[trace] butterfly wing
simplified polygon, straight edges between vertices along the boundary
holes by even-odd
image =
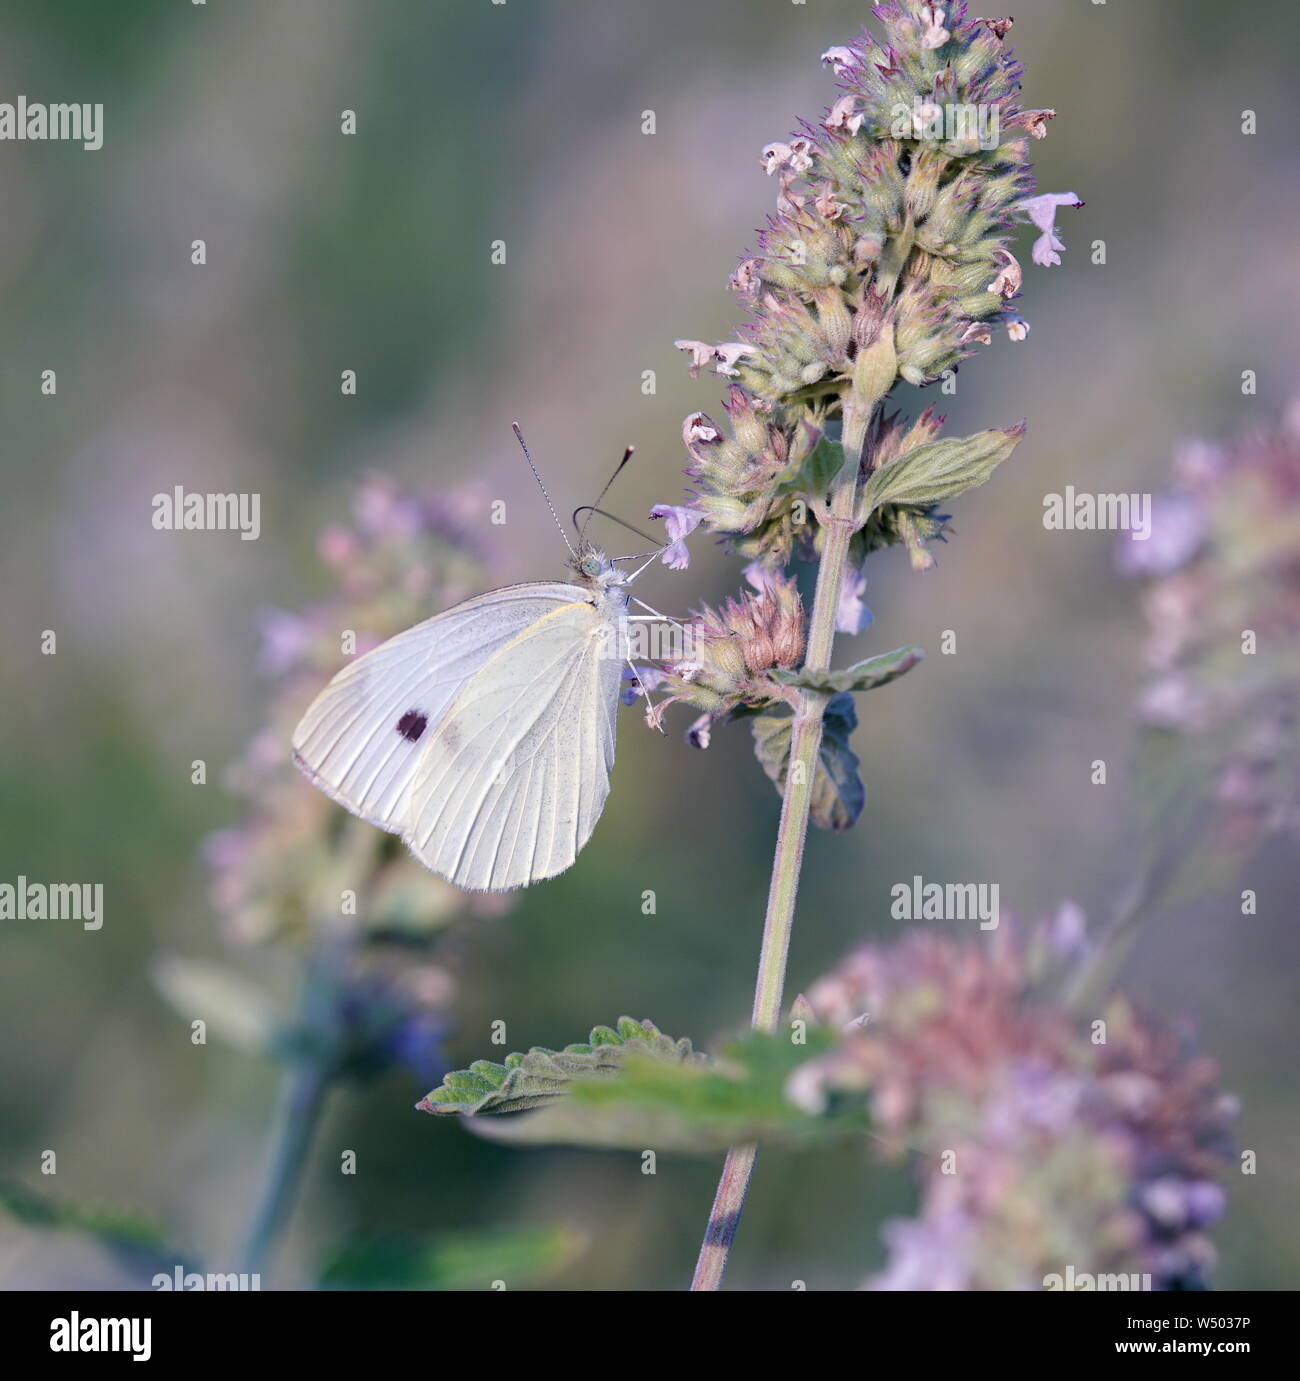
[[[617,613],[604,612],[585,599],[551,611],[498,650],[467,682],[429,739],[416,774],[403,836],[411,850],[428,867],[466,889],[505,890],[553,876],[570,866],[593,832],[609,791],[621,677]]]
[[[311,705],[293,734],[294,760],[317,787],[362,818],[390,832],[403,832],[412,780],[429,739],[458,695],[495,652],[552,612],[586,598],[582,588],[558,582],[518,584],[480,595],[401,633],[341,670]]]

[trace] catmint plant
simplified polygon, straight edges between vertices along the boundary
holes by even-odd
[[[671,696],[703,711],[691,734],[705,743],[710,722],[754,714],[757,752],[784,797],[752,1019],[755,1029],[773,1032],[779,1020],[799,872],[808,820],[840,830],[852,825],[865,797],[847,740],[856,720],[851,693],[885,684],[916,664],[921,652],[911,647],[831,672],[834,633],[859,633],[870,619],[861,599],[870,555],[901,544],[916,571],[933,566],[932,544],[946,535],[948,502],[988,478],[1023,436],[1023,422],[958,439],[942,436],[942,419],[929,407],[910,420],[886,405],[899,381],[919,387],[936,383],[1003,327],[1014,342],[1029,330],[1017,307],[1023,272],[1009,244],[1016,220],[1026,217],[1040,232],[1031,257],[1042,266],[1060,263],[1059,207],[1081,205],[1074,193],[1035,196],[1027,153],[1055,113],[1019,105],[1021,68],[1005,43],[1010,20],[968,18],[965,5],[904,2],[875,7],[885,38],[867,35],[822,55],[841,91],[822,119],[762,148],[761,165],[777,183],[777,200],[754,254],[742,259],[730,282],[749,313],[736,341],[714,346],[684,339],[694,371],[708,367],[731,382],[723,422],[695,413],[683,427],[695,497],[673,515],[679,535],[695,524],[726,540],[760,594],[749,601],[755,626],[792,615],[793,591],[781,574],[793,559],[815,560],[818,576],[799,668],[772,659],[755,680],[755,639],[742,640],[745,676],[722,664],[731,650],[715,619],[701,620],[699,664],[672,669],[664,679]],[[753,1166],[754,1148],[741,1146],[728,1156],[696,1275],[696,1288],[715,1288],[720,1279]]]
[[[822,59],[840,87],[822,117],[763,147],[758,162],[776,186],[776,202],[753,252],[742,257],[729,282],[747,318],[731,342],[679,339],[694,375],[707,370],[728,382],[721,416],[692,412],[682,427],[691,490],[684,502],[654,507],[666,527],[665,565],[683,570],[694,532],[718,538],[743,564],[749,590],[693,617],[689,659],[641,671],[640,683],[695,711],[688,738],[701,749],[723,723],[749,721],[761,765],[782,796],[782,805],[749,1036],[729,1054],[742,1070],[752,1055],[746,1097],[687,1044],[628,1018],[561,1052],[537,1049],[452,1075],[420,1105],[432,1113],[535,1112],[529,1119],[504,1119],[491,1134],[505,1139],[637,1144],[636,1104],[689,1076],[694,1094],[678,1128],[656,1121],[657,1144],[730,1145],[696,1273],[694,1288],[718,1287],[757,1153],[745,1131],[800,1138],[816,1118],[786,1097],[780,1063],[808,1059],[809,1049],[778,1054],[787,957],[808,823],[847,831],[866,798],[848,739],[857,722],[854,694],[888,684],[916,665],[922,652],[911,645],[833,670],[834,635],[860,633],[871,620],[863,599],[868,558],[900,545],[916,571],[929,569],[948,530],[948,503],[988,478],[1021,440],[1023,422],[950,438],[932,407],[909,417],[889,406],[896,384],[925,388],[947,377],[1002,327],[1011,343],[1025,340],[1029,328],[1017,307],[1024,275],[1011,245],[1019,223],[1035,226],[1034,263],[1058,265],[1064,245],[1055,225],[1061,207],[1082,205],[1073,193],[1035,195],[1028,152],[1056,112],[1020,106],[1020,68],[1006,42],[1011,19],[968,17],[966,5],[899,0],[873,10],[884,33],[827,50]],[[793,573],[800,561],[816,565],[811,604],[806,612]],[[861,1107],[830,1119],[837,1130],[860,1124]],[[813,1044],[836,1039],[807,1012],[795,1021],[818,1028]],[[664,702],[646,711],[657,726]]]
[[[1140,745],[1134,772],[1142,853],[1132,882],[1094,958],[1071,990],[1076,1005],[1096,993],[1113,976],[1143,924],[1157,913],[1223,890],[1269,836],[1295,837],[1300,826],[1300,599],[1300,529],[1294,506],[1300,487],[1300,430],[1294,406],[1282,424],[1223,445],[1195,440],[1176,450],[1166,488],[1153,499],[1152,541],[1123,540],[1116,551],[1118,569],[1138,582],[1145,621],[1144,680],[1137,709]]]
[[[789,1096],[814,1112],[870,1089],[875,1154],[885,1163],[909,1159],[921,1184],[917,1216],[884,1224],[888,1262],[864,1289],[1088,1289],[1101,1277],[1125,1279],[1127,1289],[1202,1289],[1216,1256],[1206,1233],[1223,1212],[1238,1101],[1218,1087],[1216,1067],[1187,1038],[1117,995],[1100,1008],[1084,1040],[1057,997],[1063,978],[1087,964],[1092,948],[1081,909],[1065,903],[1049,921],[1028,928],[1005,916],[994,934],[973,942],[933,933],[915,933],[890,946],[867,944],[807,989],[807,1003],[814,1017],[843,1031],[837,1048],[797,1069],[786,1088]]]

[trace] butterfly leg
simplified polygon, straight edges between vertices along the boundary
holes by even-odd
[[[664,615],[636,597],[632,597],[632,601],[650,612],[648,616],[628,615],[628,620],[635,622],[650,622],[657,620],[673,627],[681,637],[680,647],[670,656],[657,659],[676,662],[689,662],[695,659],[693,627],[672,616]]]
[[[684,627],[683,622],[671,616],[663,615],[638,597],[632,596],[631,600],[654,617],[673,624],[680,628]],[[636,620],[642,616],[629,616]]]
[[[650,693],[641,676],[639,669],[629,657],[626,662],[633,674],[640,688],[646,703],[646,715],[647,723],[662,734],[667,734],[663,727],[659,707],[655,706],[651,700]]]

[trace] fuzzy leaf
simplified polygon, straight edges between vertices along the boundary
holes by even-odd
[[[772,678],[786,684],[829,694],[869,690],[886,684],[902,675],[924,658],[924,650],[915,646],[908,646],[864,660],[848,668],[836,670],[814,671],[803,669],[796,671],[777,670],[771,673]]]
[[[840,442],[822,436],[791,477],[778,486],[778,491],[805,495],[817,503],[823,500],[844,465],[844,451]]]
[[[815,1144],[866,1131],[866,1099],[822,1115],[799,1108],[787,1095],[787,1083],[796,1069],[834,1045],[838,1036],[825,1028],[812,1028],[806,1044],[797,1045],[785,1034],[748,1033],[729,1047],[719,1061],[667,1064],[634,1055],[612,1079],[575,1083],[569,1096],[529,1115],[476,1123],[473,1130],[490,1140],[515,1145],[563,1145],[706,1154],[744,1143]]]
[[[865,805],[865,789],[858,774],[859,760],[850,747],[849,739],[857,724],[856,710],[850,693],[834,694],[825,707],[822,738],[812,787],[811,818],[820,828],[843,831],[852,827]],[[784,795],[790,757],[793,715],[783,711],[757,715],[753,721],[755,751],[760,763],[780,795]]]
[[[441,1084],[416,1105],[419,1110],[435,1114],[507,1113],[532,1108],[566,1094],[576,1080],[608,1077],[619,1069],[630,1054],[638,1053],[658,1061],[675,1064],[699,1060],[688,1039],[673,1040],[648,1021],[639,1022],[621,1016],[616,1028],[594,1027],[587,1043],[576,1043],[557,1051],[537,1046],[524,1053],[512,1053],[501,1063],[478,1060],[467,1069],[448,1073]]]
[[[404,1289],[438,1291],[490,1289],[494,1280],[503,1280],[511,1288],[551,1276],[571,1262],[586,1245],[583,1235],[566,1227],[535,1227],[509,1231],[458,1233],[423,1239],[400,1236],[363,1239],[346,1244],[327,1263],[320,1278],[323,1288],[354,1289]]]
[[[872,473],[861,491],[859,514],[863,520],[884,504],[923,506],[938,504],[986,481],[1000,463],[1008,457],[1024,433],[1022,421],[1011,428],[986,430],[965,438],[943,438],[915,447]]]

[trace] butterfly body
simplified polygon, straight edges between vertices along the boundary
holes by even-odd
[[[592,833],[608,794],[626,642],[627,577],[602,552],[584,546],[572,557],[572,581],[518,584],[483,594],[407,630],[344,668],[310,706],[293,735],[294,760],[314,784],[359,817],[402,837],[415,856],[429,869],[470,890],[507,890],[553,876],[570,866]]]

